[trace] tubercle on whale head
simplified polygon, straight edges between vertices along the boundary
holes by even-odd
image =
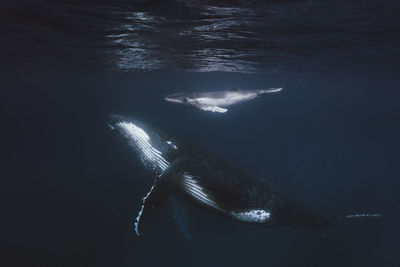
[[[108,126],[111,130],[115,130],[116,129],[116,125],[121,122],[124,121],[125,118],[123,116],[115,114],[109,114],[108,116],[108,120],[107,124]]]
[[[123,116],[118,114],[114,114],[112,113],[108,115],[108,127],[113,130],[120,130],[122,124],[130,124],[134,125],[147,134],[152,135],[156,134],[158,132],[147,125],[138,120],[129,118],[130,117]]]

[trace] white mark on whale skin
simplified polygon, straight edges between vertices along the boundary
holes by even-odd
[[[125,136],[130,140],[132,145],[138,150],[142,158],[145,162],[149,163],[152,168],[162,173],[169,167],[170,163],[162,156],[162,152],[156,149],[151,143],[151,139],[147,133],[141,128],[130,122],[120,122],[115,125],[120,128]]]
[[[242,212],[231,212],[231,215],[237,219],[241,221],[253,223],[262,223],[267,221],[270,217],[270,212],[265,210],[259,209],[253,209],[255,210],[250,210]]]

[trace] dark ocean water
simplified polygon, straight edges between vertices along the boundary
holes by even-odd
[[[400,216],[399,201],[400,98],[399,62],[400,34],[398,30],[400,10],[396,2],[352,1],[348,3],[333,1],[120,1],[1,1],[0,6],[0,89],[0,110],[3,115],[1,135],[1,250],[0,266],[315,266],[399,266]],[[350,213],[382,213],[382,218],[347,223],[341,222],[329,227],[325,239],[319,231],[292,227],[264,228],[238,223],[193,207],[189,215],[193,241],[184,240],[173,217],[171,208],[167,203],[148,222],[142,237],[135,236],[133,225],[143,197],[152,183],[152,178],[123,139],[107,127],[108,113],[116,113],[140,120],[167,133],[177,136],[238,167],[250,175],[273,182],[279,190],[324,216],[340,216]],[[203,91],[233,88],[281,87],[285,89],[277,94],[235,106],[224,114],[212,114],[169,104],[162,99],[167,94],[179,91]]]

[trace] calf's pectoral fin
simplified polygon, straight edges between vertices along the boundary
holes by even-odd
[[[228,109],[213,105],[197,104],[195,104],[195,107],[201,110],[206,111],[221,113],[224,113],[228,111]]]

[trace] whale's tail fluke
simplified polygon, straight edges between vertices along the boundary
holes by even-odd
[[[338,219],[336,220],[347,220],[360,219],[375,218],[379,218],[381,217],[381,213],[357,213],[353,214],[348,214],[344,216],[336,218]]]
[[[283,87],[281,88],[275,88],[261,89],[259,90],[258,95],[262,95],[270,93],[275,93],[280,91],[284,88]]]
[[[337,222],[344,221],[351,221],[367,219],[377,219],[381,217],[381,213],[351,213],[353,214],[348,214],[344,216],[342,216],[331,218],[324,219],[318,222],[318,223],[315,228],[318,228],[323,229],[332,224]]]

